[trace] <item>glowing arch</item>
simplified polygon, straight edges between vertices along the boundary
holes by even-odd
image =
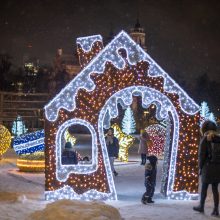
[[[148,87],[140,86],[133,86],[124,89],[117,92],[107,100],[99,115],[99,126],[98,130],[100,135],[100,138],[102,149],[104,156],[104,161],[107,166],[108,181],[112,186],[113,194],[116,194],[114,183],[112,179],[111,169],[109,164],[106,145],[105,143],[105,139],[103,131],[103,127],[107,128],[111,127],[109,123],[111,118],[114,118],[118,116],[118,112],[117,103],[119,102],[125,108],[131,105],[133,100],[132,95],[137,95],[139,94],[142,98],[142,103],[143,107],[148,108],[153,102],[157,107],[156,116],[158,120],[166,119],[169,111],[171,113],[174,121],[174,132],[172,140],[172,147],[170,165],[171,172],[169,172],[167,194],[168,196],[172,196],[174,180],[175,173],[176,157],[178,148],[179,130],[179,120],[178,115],[175,108],[172,103],[167,97],[156,90]]]

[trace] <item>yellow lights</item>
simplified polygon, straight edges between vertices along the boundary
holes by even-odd
[[[135,138],[133,136],[124,134],[121,130],[119,126],[117,124],[113,124],[111,127],[114,129],[114,133],[115,137],[117,137],[119,141],[119,157],[118,159],[124,162],[128,162],[128,149],[133,145]]]
[[[8,129],[2,125],[0,125],[0,160],[2,156],[7,150],[10,146],[11,142],[11,135]]]
[[[45,159],[44,152],[36,152],[36,153],[21,155],[17,160],[17,167],[18,167],[20,171],[25,172],[44,172],[45,168]]]
[[[43,160],[31,160],[17,159],[17,167],[18,167],[20,171],[25,172],[44,172],[45,168],[45,161]]]
[[[73,146],[74,146],[76,142],[76,138],[71,134],[70,133],[67,128],[66,131],[64,133],[64,138],[66,142],[70,142],[72,145]]]

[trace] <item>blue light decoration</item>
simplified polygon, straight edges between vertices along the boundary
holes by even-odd
[[[106,47],[97,54],[93,58],[69,84],[64,88],[45,106],[45,119],[46,129],[45,134],[46,152],[46,183],[45,196],[46,200],[66,199],[103,200],[117,200],[117,195],[112,174],[104,136],[104,129],[110,128],[110,120],[118,116],[118,111],[117,104],[120,103],[124,109],[131,105],[134,96],[141,96],[143,108],[147,108],[152,104],[157,106],[156,116],[158,120],[165,120],[170,114],[173,122],[172,127],[171,147],[166,151],[169,159],[166,162],[169,169],[167,176],[167,187],[165,191],[167,198],[185,200],[198,198],[198,181],[197,162],[199,126],[199,107],[173,79],[137,44],[131,39],[127,33],[121,31]],[[92,137],[92,150],[94,158],[91,166],[75,165],[63,166],[60,162],[60,154],[62,147],[63,131],[70,126],[77,123],[85,126],[90,130]],[[96,37],[80,38],[77,41],[81,48],[86,50],[85,53],[91,49],[96,40],[100,41],[101,37]],[[120,49],[126,50],[126,58],[121,56]],[[114,75],[108,72],[108,67],[114,69]],[[144,66],[146,62],[150,66]]]
[[[43,151],[45,147],[44,140],[45,136],[44,134],[44,130],[40,130],[38,131],[21,135],[15,138],[14,139],[13,143],[13,147],[16,153],[16,154],[20,155],[25,154],[30,154],[39,151]]]

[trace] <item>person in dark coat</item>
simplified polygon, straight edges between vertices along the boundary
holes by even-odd
[[[157,166],[157,162],[158,160],[156,156],[152,155],[151,156],[147,156],[147,160],[149,160],[149,163],[146,163],[145,166],[145,182],[146,192],[143,194],[142,199],[142,203],[145,204],[150,203],[154,203],[154,201],[152,200],[154,193],[156,184]]]
[[[78,160],[77,155],[72,146],[71,142],[66,142],[64,151],[62,153],[62,163],[63,165],[78,164]]]
[[[219,199],[218,184],[220,181],[220,164],[218,163],[213,163],[210,158],[210,150],[212,146],[212,142],[215,143],[220,143],[220,138],[216,133],[217,127],[215,123],[211,121],[205,121],[203,124],[201,129],[202,137],[200,144],[199,151],[199,166],[201,177],[202,186],[201,189],[200,203],[199,206],[193,207],[194,210],[203,213],[204,211],[204,207],[207,194],[207,190],[210,183],[212,185],[212,189],[214,202],[214,208],[212,214],[212,215],[217,216],[219,215]]]
[[[119,174],[116,171],[114,167],[114,159],[117,158],[118,158],[119,148],[119,143],[118,139],[114,136],[114,129],[110,127],[108,131],[105,139],[108,153],[109,158],[112,172],[113,172],[116,177]]]
[[[138,151],[139,154],[141,154],[141,165],[145,165],[146,161],[146,157],[148,153],[148,149],[147,142],[148,141],[150,140],[149,136],[146,131],[142,131],[141,135],[140,136],[140,141]]]

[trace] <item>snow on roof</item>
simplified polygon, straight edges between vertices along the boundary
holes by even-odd
[[[95,35],[91,36],[78,38],[77,39],[76,43],[80,45],[85,52],[89,52],[91,49],[94,43],[98,41],[102,42],[102,36],[100,35]]]
[[[150,65],[148,74],[153,77],[162,76],[164,79],[164,90],[170,93],[175,93],[179,95],[179,99],[182,110],[192,115],[199,111],[199,107],[184,91],[157,63],[151,58],[149,54],[144,51],[139,45],[135,43],[127,33],[123,31],[121,31],[94,59],[71,81],[45,106],[45,114],[47,119],[51,121],[55,121],[58,116],[59,109],[63,108],[69,111],[73,111],[75,108],[75,98],[77,94],[78,90],[82,88],[88,91],[93,91],[96,86],[90,76],[91,73],[103,74],[106,62],[110,62],[117,68],[122,70],[125,66],[125,62],[118,51],[122,48],[126,50],[127,54],[127,59],[130,64],[134,65],[138,62],[143,61],[147,61]],[[93,36],[78,39],[77,42],[81,45],[84,50],[89,50],[94,42],[102,40],[101,35],[97,35]],[[87,43],[86,38],[88,41]]]

